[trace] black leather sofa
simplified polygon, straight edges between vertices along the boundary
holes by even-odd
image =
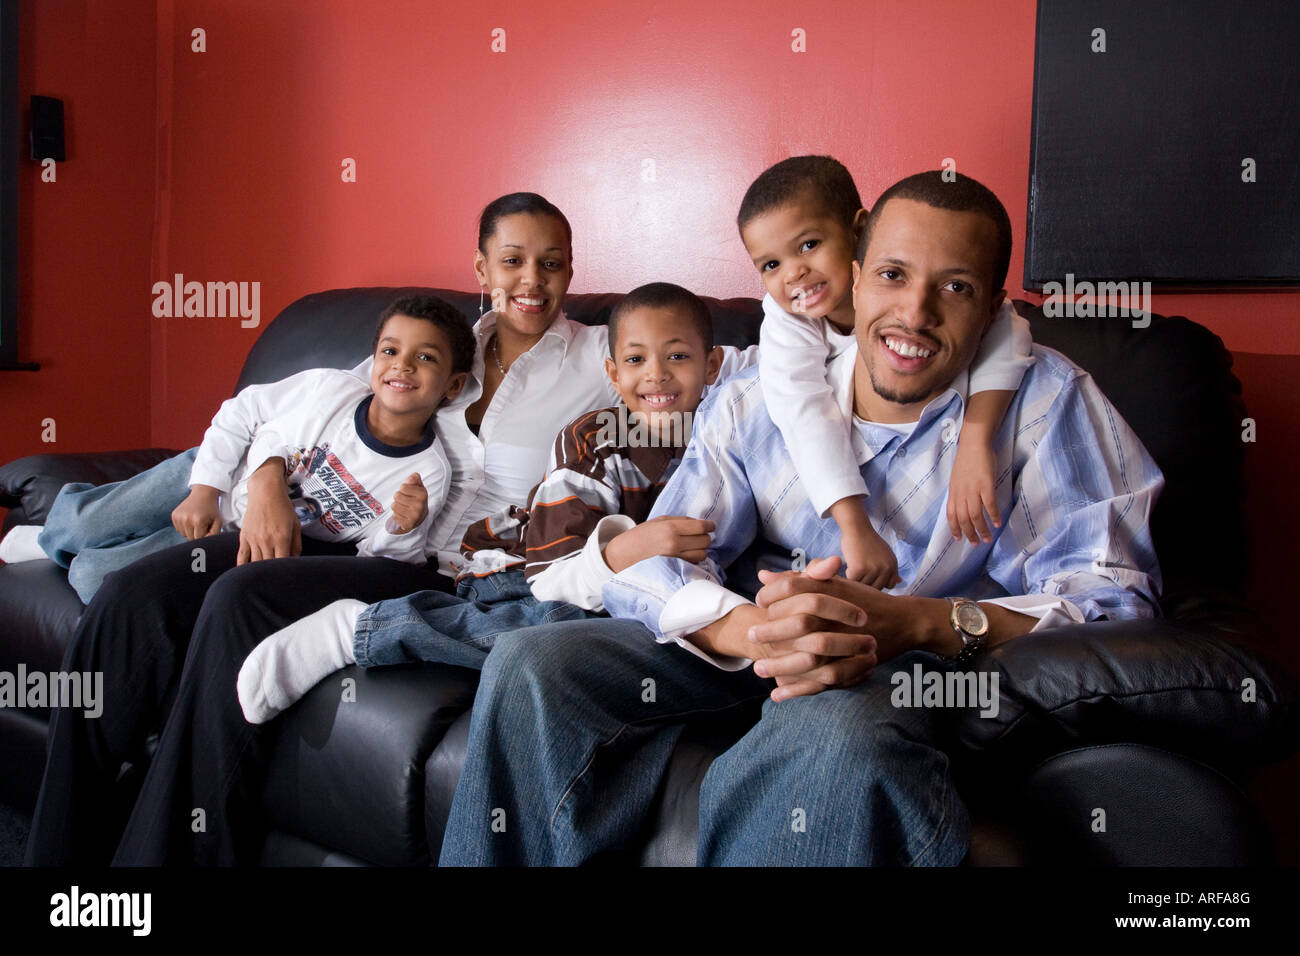
[[[973,710],[954,717],[951,748],[961,790],[975,818],[969,864],[1027,863],[1251,865],[1272,859],[1269,834],[1240,784],[1244,773],[1292,753],[1297,747],[1297,690],[1242,604],[1246,575],[1241,428],[1245,412],[1229,356],[1216,336],[1188,319],[1154,317],[1149,328],[1136,329],[1125,319],[1051,319],[1022,301],[1037,342],[1058,349],[1091,372],[1158,461],[1168,481],[1152,523],[1165,578],[1162,621],[1103,623],[1038,632],[985,653],[976,666],[1000,673],[999,716],[981,720]],[[264,800],[270,826],[263,863],[419,865],[435,861],[465,748],[476,673],[428,665],[356,672],[357,702],[341,707],[335,681],[320,686],[278,721],[277,740]],[[376,313],[402,289],[331,290],[297,300],[268,326],[249,354],[236,388],[319,366],[349,367],[366,354]],[[56,670],[82,607],[62,571],[48,560],[0,567],[0,670]],[[699,782],[713,757],[741,735],[757,711],[692,728],[680,744],[648,825],[609,863],[694,864]],[[37,455],[0,466],[0,505],[10,509],[5,524],[41,523],[58,488],[68,480],[119,480],[174,452],[152,449],[88,455]],[[30,808],[40,781],[48,714],[0,708],[0,801]],[[741,345],[755,342],[761,315],[757,299],[710,300],[720,342]],[[618,295],[571,295],[566,304],[569,317],[588,324],[605,322]],[[471,319],[477,316],[478,294],[423,289],[442,295]]]

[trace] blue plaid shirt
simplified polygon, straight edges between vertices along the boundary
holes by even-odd
[[[827,365],[828,377],[841,406],[868,494],[868,514],[897,559],[902,583],[890,593],[936,597],[959,596],[996,603],[1039,618],[1039,626],[1094,619],[1152,617],[1158,612],[1160,573],[1147,523],[1164,479],[1140,441],[1086,373],[1056,351],[1034,345],[1035,363],[1026,373],[995,438],[997,503],[1005,520],[989,544],[953,540],[946,518],[948,487],[965,405],[966,373],[927,405],[913,427],[872,424],[852,416],[854,345]],[[759,587],[758,568],[789,569],[793,562],[840,553],[839,528],[833,519],[817,517],[777,428],[767,413],[758,369],[751,367],[715,390],[696,412],[692,440],[677,471],[655,504],[651,516],[676,515],[712,520],[716,525],[707,559],[697,565],[668,556],[646,559],[624,570],[604,586],[603,603],[611,615],[639,620],[662,642],[674,642],[730,670],[750,662],[706,655],[684,638],[749,600]]]

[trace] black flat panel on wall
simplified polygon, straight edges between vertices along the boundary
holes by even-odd
[[[1280,0],[1039,0],[1038,9],[1025,285],[1033,289],[1071,274],[1086,279],[1147,279],[1166,287],[1300,283],[1300,1]],[[1093,31],[1104,30],[1105,53],[1093,51],[1101,38]]]

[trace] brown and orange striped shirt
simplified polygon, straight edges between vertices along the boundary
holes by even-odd
[[[647,446],[644,432],[630,431],[626,426],[628,411],[622,405],[588,412],[565,427],[556,438],[549,469],[539,484],[530,492],[526,508],[512,507],[506,513],[484,518],[468,528],[460,550],[468,557],[481,550],[497,549],[519,558],[496,569],[522,566],[528,579],[582,550],[598,522],[608,515],[625,515],[637,524],[646,520],[657,497],[680,463],[685,446]]]

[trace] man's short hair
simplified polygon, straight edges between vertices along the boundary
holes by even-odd
[[[470,325],[461,313],[443,300],[430,295],[412,295],[399,298],[384,309],[377,322],[371,354],[376,350],[387,322],[393,315],[401,315],[428,322],[441,330],[448,340],[452,374],[472,371],[476,345]]]
[[[700,298],[685,288],[671,283],[657,282],[640,286],[630,292],[613,308],[608,323],[608,336],[610,356],[614,358],[621,318],[636,308],[671,308],[685,313],[693,329],[699,336],[707,352],[713,348],[713,324],[708,308]]]
[[[737,226],[742,231],[756,217],[806,196],[823,205],[826,211],[847,229],[851,229],[856,215],[863,205],[857,187],[848,171],[840,162],[829,156],[799,156],[789,158],[770,167],[758,176],[745,193],[737,218]]]
[[[1011,223],[1005,208],[996,195],[979,181],[960,173],[953,173],[955,180],[944,180],[944,171],[932,170],[908,176],[886,189],[877,200],[867,217],[865,226],[859,240],[855,259],[862,265],[874,227],[888,201],[892,199],[906,199],[920,202],[935,208],[961,212],[975,212],[988,218],[995,226],[997,246],[994,262],[992,293],[1004,287],[1009,266],[1012,243]]]

